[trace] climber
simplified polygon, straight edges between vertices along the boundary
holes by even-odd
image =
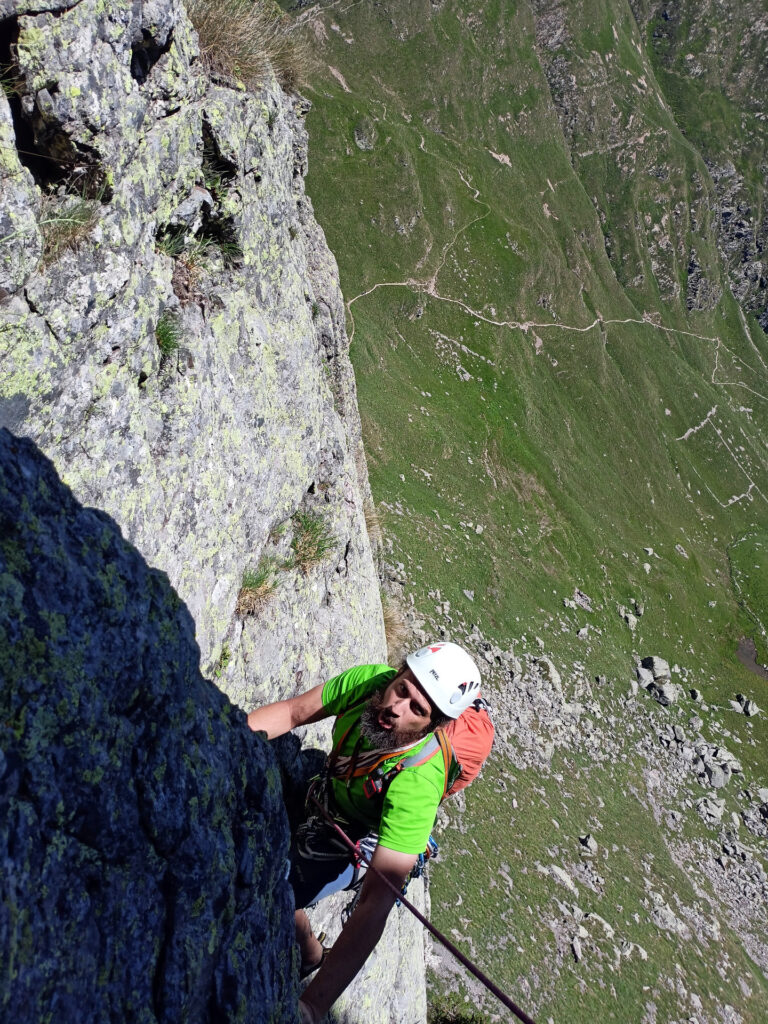
[[[294,728],[336,715],[332,737],[333,747],[323,776],[312,781],[310,792],[353,839],[372,852],[371,864],[399,890],[427,845],[441,798],[447,792],[445,756],[418,756],[422,750],[434,752],[433,731],[461,715],[479,695],[480,675],[474,660],[460,647],[450,642],[438,642],[410,654],[399,671],[382,664],[355,667],[295,697],[254,710],[248,716],[248,726],[272,739]],[[379,940],[396,896],[376,873],[366,871],[358,903],[333,947],[327,950],[313,934],[305,909],[323,897],[354,886],[360,869],[317,811],[308,805],[307,820],[297,830],[291,848],[290,882],[294,890],[296,934],[302,957],[302,978],[320,968],[299,1002],[302,1022],[319,1022],[356,975]]]

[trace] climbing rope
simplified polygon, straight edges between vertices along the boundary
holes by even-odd
[[[395,895],[398,899],[444,947],[450,951],[468,971],[491,992],[524,1024],[535,1024],[532,1018],[521,1009],[473,963],[411,903],[394,884],[372,865],[370,858],[356,846],[317,799],[310,793],[310,799],[318,809],[320,813],[349,849],[353,856],[363,861],[371,871],[379,877]]]

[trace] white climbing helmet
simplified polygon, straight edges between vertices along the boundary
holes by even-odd
[[[445,714],[452,718],[458,718],[479,694],[480,674],[476,663],[466,651],[452,642],[435,642],[424,647],[406,657],[406,663],[432,702]]]

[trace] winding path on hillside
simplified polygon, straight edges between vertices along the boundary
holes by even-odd
[[[381,289],[404,288],[457,307],[474,320],[493,327],[532,333],[539,351],[542,344],[535,331],[557,330],[583,334],[610,326],[633,325],[650,328],[668,335],[688,338],[713,346],[714,358],[710,381],[713,386],[722,388],[739,387],[762,401],[768,401],[768,397],[742,380],[719,380],[722,339],[679,328],[670,327],[660,323],[658,314],[646,313],[639,317],[607,318],[597,315],[589,324],[581,325],[553,322],[522,321],[490,317],[461,299],[442,294],[438,287],[438,278],[459,240],[469,229],[489,216],[492,211],[491,205],[481,198],[481,192],[458,166],[444,156],[427,149],[423,135],[419,134],[418,149],[435,160],[445,163],[452,169],[470,193],[472,202],[483,208],[483,212],[464,223],[443,246],[439,261],[429,276],[411,276],[402,280],[377,282],[345,302],[350,326],[349,337],[350,345],[355,337],[356,323],[352,306]],[[699,424],[687,430],[674,440],[683,443],[702,429],[709,428],[716,433],[718,440],[747,482],[749,487],[741,494],[733,495],[725,502],[713,494],[708,484],[704,485],[715,501],[723,508],[744,500],[750,500],[754,492],[768,504],[768,499],[743,464],[714,419],[717,410],[717,405]],[[768,371],[768,366],[753,339],[740,306],[739,315],[744,334],[762,367]],[[311,8],[301,17],[303,21],[340,6],[343,0],[337,0],[323,9]],[[434,238],[431,234],[425,251],[414,268],[419,271],[427,261],[433,248]],[[728,350],[731,359],[753,373],[753,368],[736,354]],[[491,156],[502,163],[507,163],[503,156],[490,152]],[[388,120],[386,107],[382,102],[384,122]],[[354,6],[361,0],[352,0],[344,10]],[[650,125],[658,130],[662,126]]]
[[[720,368],[720,351],[723,344],[720,338],[660,324],[657,316],[647,313],[641,317],[611,318],[596,316],[592,322],[582,326],[553,322],[520,321],[490,317],[460,299],[439,293],[437,282],[438,276],[462,234],[491,213],[491,206],[480,198],[480,192],[459,168],[452,165],[463,184],[473,193],[472,201],[485,207],[485,212],[464,224],[443,247],[440,260],[436,268],[429,277],[412,277],[399,281],[379,282],[348,300],[346,305],[351,327],[349,336],[350,344],[355,336],[356,324],[352,306],[382,288],[406,288],[429,296],[435,300],[457,306],[474,319],[494,327],[519,330],[526,334],[540,330],[557,330],[585,334],[595,329],[615,325],[633,325],[650,327],[666,334],[690,338],[714,346],[714,361],[710,382],[717,387],[740,387],[761,400],[768,401],[768,397],[742,381],[717,379]],[[712,498],[724,509],[744,500],[751,500],[753,493],[759,495],[768,505],[768,498],[755,481],[713,419],[717,410],[717,405],[699,425],[689,429],[675,440],[682,442],[705,427],[711,427],[723,447],[748,484],[747,490],[723,502],[705,485]],[[742,326],[762,365],[766,365],[750,334],[742,313]],[[732,359],[751,369],[744,361],[729,350]],[[432,246],[432,242],[417,266],[421,266],[426,259]],[[422,136],[420,148],[427,153]]]

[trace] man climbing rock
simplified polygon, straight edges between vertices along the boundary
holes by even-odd
[[[409,655],[399,671],[382,664],[355,667],[295,697],[250,712],[249,726],[274,738],[298,726],[336,716],[332,736],[333,746],[323,775],[312,782],[310,793],[355,842],[372,852],[371,864],[398,891],[426,848],[440,801],[449,788],[450,750],[440,732],[436,743],[435,730],[458,718],[479,696],[480,674],[474,661],[460,646],[447,642],[431,644]],[[357,973],[378,942],[396,897],[377,872],[366,872],[357,904],[334,946],[326,951],[312,932],[305,909],[331,893],[355,886],[357,870],[345,846],[309,798],[306,821],[298,828],[292,844],[290,881],[294,891],[296,933],[302,959],[302,977],[318,970],[299,1002],[301,1020],[313,1024],[320,1021]]]

